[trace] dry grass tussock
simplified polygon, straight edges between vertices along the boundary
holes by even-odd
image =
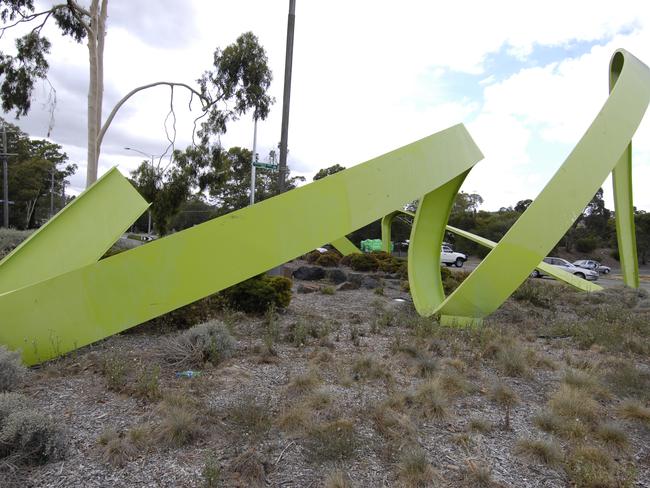
[[[5,346],[0,344],[0,392],[5,392],[14,390],[18,388],[26,376],[27,370],[22,362],[20,352],[8,350]]]
[[[181,369],[197,367],[202,367],[207,363],[215,365],[232,356],[236,347],[236,342],[225,325],[219,321],[213,319],[212,321],[197,325],[181,333],[162,342],[159,347],[157,355],[161,361],[169,364],[175,368]]]
[[[398,477],[403,486],[407,488],[416,488],[428,486],[432,486],[433,482],[439,479],[439,476],[427,459],[426,454],[421,448],[415,448],[407,451],[403,454],[397,467],[398,473]]]

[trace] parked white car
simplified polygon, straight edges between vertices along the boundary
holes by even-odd
[[[603,265],[597,261],[593,260],[579,260],[573,262],[574,265],[582,268],[591,270],[596,271],[600,274],[608,274],[611,272],[611,268],[607,266]]]
[[[576,266],[564,259],[553,257],[546,257],[543,261],[548,264],[552,265],[559,268],[580,278],[592,281],[598,280],[598,272]],[[540,270],[536,269],[530,275],[535,278],[545,276]]]
[[[441,249],[441,263],[450,266],[454,265],[459,268],[462,267],[467,258],[465,254],[453,251],[451,247],[443,245]]]

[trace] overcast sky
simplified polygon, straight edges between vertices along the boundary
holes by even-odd
[[[349,167],[460,122],[465,123],[485,156],[466,180],[462,190],[484,196],[484,209],[493,210],[537,195],[588,127],[607,97],[608,62],[615,49],[623,47],[650,64],[650,7],[647,0],[533,2],[485,0],[455,2],[360,0],[297,1],[288,161],[293,173],[311,178],[318,169],[337,163]],[[225,47],[246,31],[253,31],[267,51],[274,78],[271,91],[277,100],[268,119],[258,125],[258,151],[262,159],[279,143],[288,0],[242,0],[225,2],[213,0],[110,0],[105,57],[105,117],[118,99],[136,86],[160,80],[194,83],[203,71],[210,68],[215,47]],[[52,141],[60,143],[79,169],[71,181],[73,192],[82,190],[85,182],[87,73],[87,47],[61,37],[53,24],[46,32],[52,42],[50,80],[58,93]],[[169,88],[161,87],[134,96],[118,114],[103,143],[99,174],[117,164],[125,175],[142,161],[142,156],[124,149],[130,147],[158,156],[167,146],[164,124],[169,106]],[[634,140],[635,205],[650,211],[650,115],[646,117]],[[38,86],[31,113],[16,123],[35,138],[48,135],[47,90],[45,86]],[[178,90],[174,99],[178,119],[176,147],[185,148],[191,141],[191,120],[199,114],[188,110],[188,94]],[[248,115],[230,126],[222,141],[225,146],[252,147],[253,123]],[[611,184],[608,180],[604,188],[611,207]],[[9,50],[8,36],[0,45]]]

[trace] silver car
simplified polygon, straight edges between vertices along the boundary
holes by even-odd
[[[593,260],[579,260],[573,262],[573,265],[578,266],[578,267],[591,270],[596,271],[600,274],[608,274],[611,272],[611,268],[607,266],[603,265],[597,261]]]
[[[546,257],[543,261],[548,264],[552,265],[559,268],[580,278],[592,281],[597,281],[599,276],[598,272],[576,266],[564,259],[555,257]],[[531,277],[540,277],[544,276],[544,273],[537,269],[536,269],[531,273]]]

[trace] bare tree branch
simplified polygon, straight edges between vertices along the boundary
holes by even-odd
[[[112,110],[103,125],[98,135],[97,143],[100,148],[105,134],[117,113],[127,100],[137,93],[146,89],[162,85],[171,86],[179,86],[185,88],[200,99],[202,104],[202,110],[205,114],[213,104],[217,102],[211,100],[204,96],[193,88],[186,84],[182,83],[164,81],[160,81],[138,87],[132,90],[119,101]]]

